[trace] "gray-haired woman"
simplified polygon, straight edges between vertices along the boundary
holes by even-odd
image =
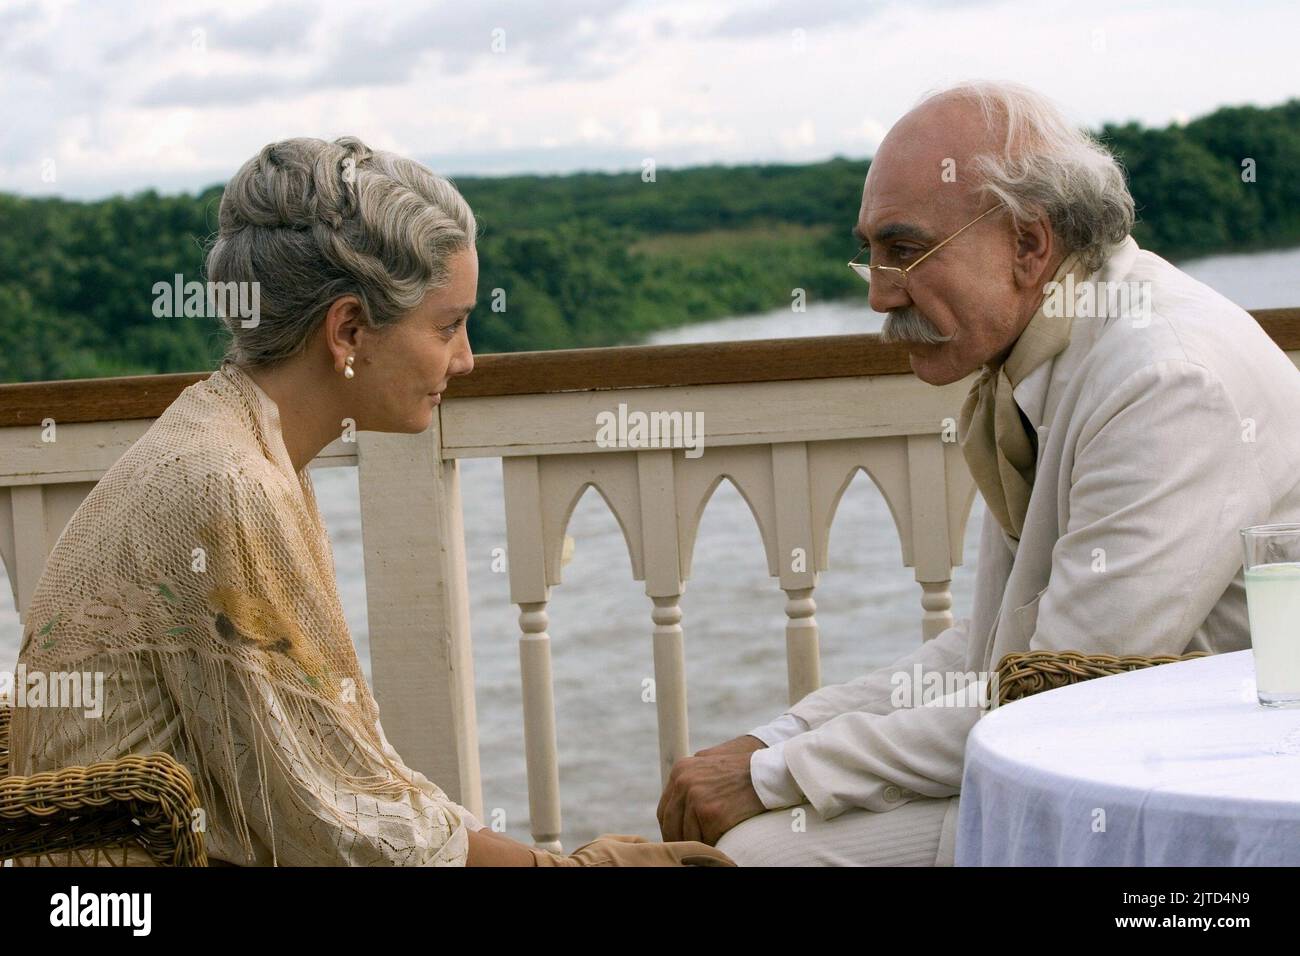
[[[475,304],[478,271],[473,213],[451,183],[410,160],[345,139],[293,139],[268,145],[241,168],[225,189],[207,265],[209,281],[241,292],[254,313],[223,316],[232,338],[222,365],[210,378],[188,388],[105,475],[74,515],[52,553],[32,600],[19,661],[33,669],[94,671],[106,675],[102,713],[24,707],[13,715],[12,751],[15,773],[31,773],[164,749],[190,768],[200,791],[210,859],[242,865],[731,865],[724,854],[700,843],[653,844],[636,837],[604,837],[562,858],[489,831],[427,778],[405,765],[384,734],[341,609],[329,546],[306,467],[344,428],[416,434],[426,429],[450,379],[474,368],[465,325]],[[126,862],[150,862],[141,852]]]

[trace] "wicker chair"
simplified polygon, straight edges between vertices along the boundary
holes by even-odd
[[[0,860],[68,853],[93,863],[110,862],[115,848],[125,861],[129,849],[141,850],[160,866],[208,866],[202,833],[192,827],[193,812],[199,805],[192,779],[186,768],[168,754],[133,755],[84,767],[73,767],[21,777],[10,776],[9,733],[12,710],[8,701],[0,700]]]
[[[1008,654],[999,663],[997,671],[997,706],[1038,693],[1091,679],[1164,664],[1194,659],[1207,656],[1206,652],[1200,651],[1178,656],[1162,656],[1152,657],[1132,656],[1090,655],[1069,651],[1065,652],[1033,652]]]

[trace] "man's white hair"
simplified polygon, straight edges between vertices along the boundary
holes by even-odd
[[[1067,252],[1079,252],[1088,272],[1101,268],[1112,246],[1129,235],[1134,223],[1134,203],[1121,168],[1111,152],[1084,130],[1071,125],[1053,102],[1034,91],[1016,84],[972,80],[926,94],[920,102],[936,98],[964,100],[979,105],[990,128],[1004,133],[1001,152],[978,155],[974,161],[978,189],[1006,203],[1017,222],[1030,222],[1045,212],[1056,236]]]

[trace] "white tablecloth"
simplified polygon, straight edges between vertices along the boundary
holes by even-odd
[[[1091,680],[995,708],[978,722],[968,738],[960,799],[956,865],[1300,865],[1300,709],[1263,708],[1256,701],[1252,652],[1248,650]]]

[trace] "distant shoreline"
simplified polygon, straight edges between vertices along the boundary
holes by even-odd
[[[656,332],[739,315],[771,312],[798,302],[866,301],[866,286],[845,264],[859,248],[850,234],[869,160],[839,158],[812,164],[662,168],[650,174],[577,173],[560,176],[466,177],[456,181],[479,220],[480,302],[468,325],[471,344],[480,353],[595,347],[643,341]],[[214,319],[154,317],[151,291],[159,281],[203,279],[204,246],[216,229],[220,185],[196,195],[162,196],[153,191],[91,202],[0,195],[0,382],[108,377],[214,368],[224,352],[227,334]],[[1291,146],[1300,136],[1300,98],[1274,107],[1228,107],[1183,124],[1157,128],[1107,125],[1095,134],[1117,155],[1127,173],[1139,216],[1133,234],[1138,244],[1178,264],[1213,255],[1284,253],[1300,244],[1300,189],[1291,173]]]

